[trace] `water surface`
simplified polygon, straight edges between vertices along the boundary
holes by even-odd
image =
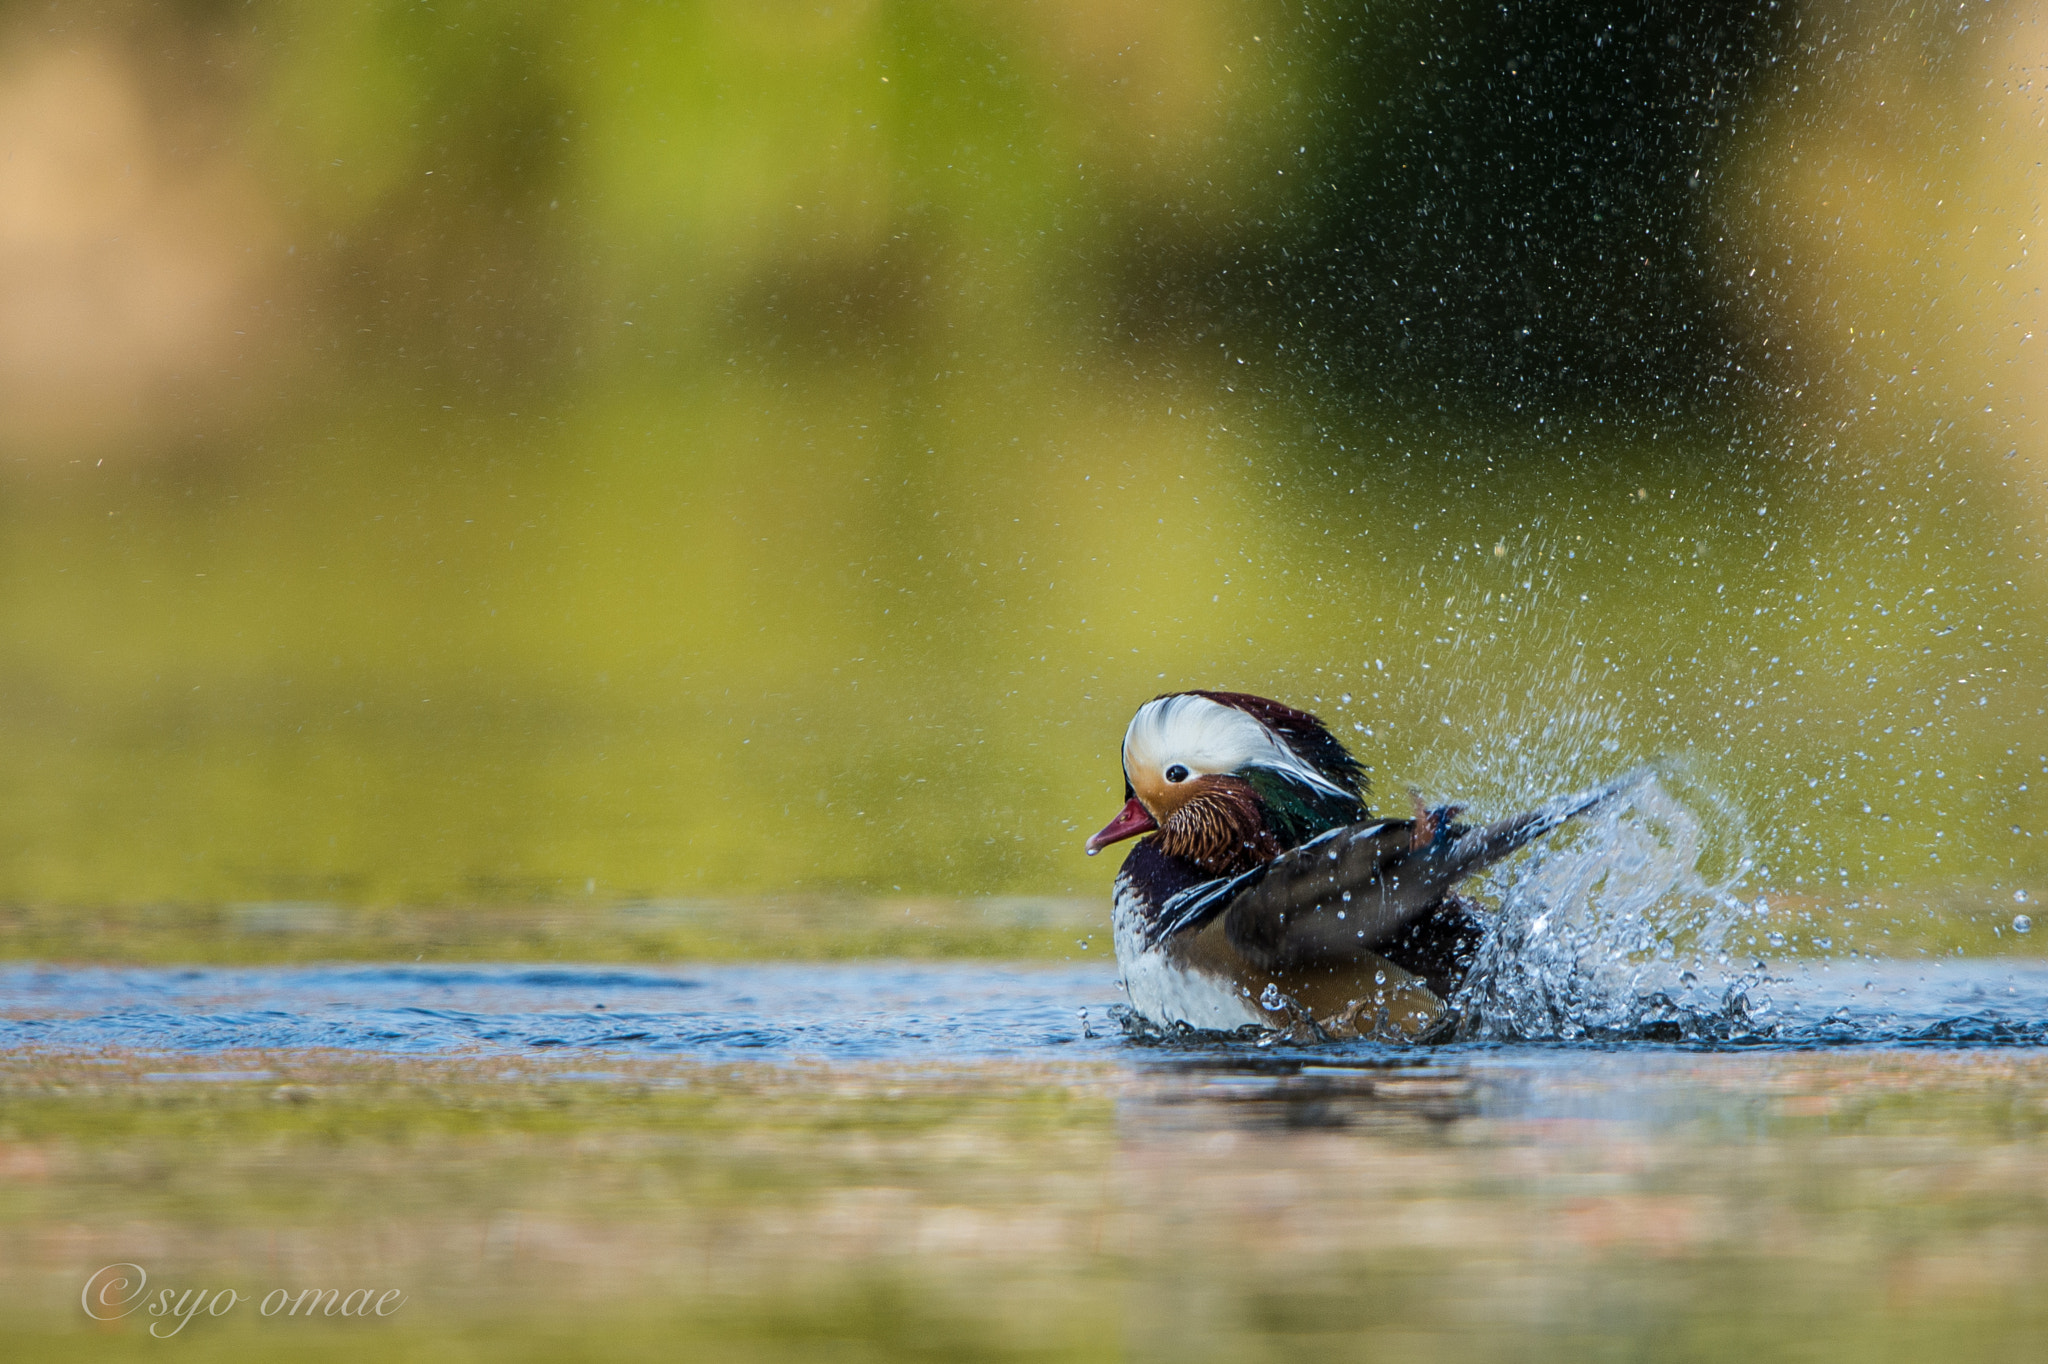
[[[2048,1054],[2037,1041],[2048,970],[1937,964],[1863,988],[1839,975],[1773,988],[1808,1021],[1780,1042],[1475,1043],[1437,1048],[1144,1045],[1078,1020],[1114,998],[1108,970],[864,964],[667,970],[371,967],[228,971],[14,970],[1,979],[7,1045],[0,1058],[0,1345],[12,1360],[128,1360],[179,1347],[219,1360],[477,1357],[505,1360],[1213,1360],[1418,1357],[1451,1360],[1899,1360],[2039,1357],[2048,1329],[2037,1291],[2048,1255]],[[247,1294],[229,1314],[187,1322],[183,1347],[150,1338],[147,1313],[95,1323],[79,1307],[87,1277],[114,1263],[138,1265],[158,1287]],[[260,1316],[263,1295],[318,1287],[403,1289],[404,1309],[385,1321]]]
[[[1062,1056],[1140,1061],[1161,1052],[1237,1055],[1273,1048],[1261,1040],[1128,1037],[1116,1020],[1120,998],[1113,965],[860,962],[754,964],[622,969],[613,965],[342,965],[296,968],[126,968],[27,966],[0,971],[0,1045],[16,1048],[100,1049],[203,1055],[226,1051],[327,1048],[446,1057],[555,1048],[717,1060],[825,1060],[971,1064]],[[2048,962],[1952,959],[1917,962],[1807,962],[1749,975],[1741,1020],[1690,1018],[1660,994],[1638,1000],[1633,1021],[1538,1040],[1598,1047],[2040,1046],[2048,1043]],[[1517,1054],[1507,1042],[1468,1034],[1468,1040],[1418,1053],[1448,1064],[1480,1053]],[[1400,1054],[1400,1050],[1359,1042],[1316,1052],[1331,1058]]]

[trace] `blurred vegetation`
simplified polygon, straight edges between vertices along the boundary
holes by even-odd
[[[1531,16],[1214,4],[446,5],[271,1],[7,11],[0,38],[0,397],[16,415],[0,439],[0,899],[41,913],[275,900],[461,906],[730,894],[1102,894],[1110,871],[1078,850],[1118,800],[1116,747],[1131,708],[1166,688],[1227,685],[1282,696],[1337,721],[1397,806],[1408,782],[1496,811],[1658,755],[1683,754],[1755,850],[1754,889],[1988,908],[1974,946],[2042,874],[2048,827],[2038,441],[2025,407],[2042,374],[2013,333],[2040,268],[2015,233],[2035,184],[2020,100],[2031,30],[1992,16],[1871,17],[1821,6]],[[1906,187],[1833,219],[1851,168]],[[1918,140],[1828,133],[1897,116]],[[1886,61],[1904,113],[1865,109]]]

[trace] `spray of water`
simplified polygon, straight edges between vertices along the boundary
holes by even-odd
[[[1762,963],[1736,957],[1729,948],[1733,927],[1754,912],[1735,893],[1752,865],[1749,836],[1732,805],[1686,780],[1681,769],[1645,773],[1626,793],[1491,878],[1481,892],[1499,906],[1470,971],[1454,1000],[1460,1040],[1733,1038],[1754,1035],[1770,1005],[1756,996]]]

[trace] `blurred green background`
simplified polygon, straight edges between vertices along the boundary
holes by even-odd
[[[1205,3],[193,3],[0,10],[0,903],[49,909],[287,901],[459,906],[745,894],[1104,896],[1113,865],[1079,852],[1121,799],[1116,749],[1131,709],[1156,692],[1200,685],[1269,693],[1337,722],[1397,807],[1408,784],[1494,812],[1665,755],[1757,863],[1748,885],[1811,906],[1937,907],[1968,949],[2008,948],[2016,897],[2048,889],[2043,609],[2039,207],[2044,34],[2033,5],[1885,14],[1839,5],[1554,14]]]

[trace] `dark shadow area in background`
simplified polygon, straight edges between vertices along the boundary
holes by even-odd
[[[1730,414],[1772,392],[1772,377],[1726,305],[1717,270],[1713,167],[1771,68],[1788,52],[1797,25],[1789,6],[1703,3],[1570,7],[1487,3],[1449,6],[1323,5],[1278,40],[1287,60],[1320,66],[1307,143],[1279,159],[1304,185],[1273,218],[1235,224],[1229,249],[1176,273],[1171,252],[1140,247],[1125,288],[1130,326],[1277,360],[1281,384],[1325,395],[1483,419],[1511,414],[1663,421]]]

